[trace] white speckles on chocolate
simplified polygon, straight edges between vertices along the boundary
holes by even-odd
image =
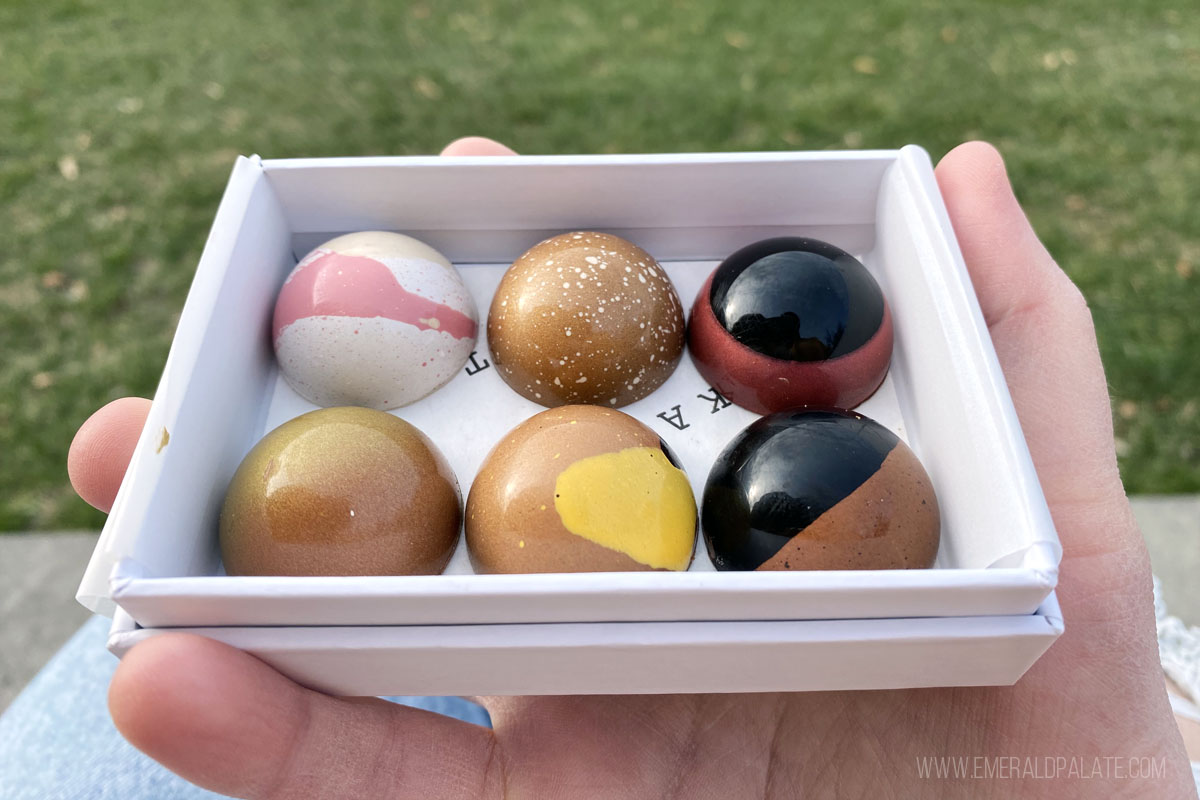
[[[649,254],[629,242],[608,234],[578,231],[546,239],[518,258],[504,277],[494,297],[488,319],[488,340],[498,372],[517,393],[548,406],[582,403],[623,406],[649,395],[671,375],[681,355],[685,338],[684,309],[665,271]],[[618,286],[607,271],[611,267],[621,278]]]

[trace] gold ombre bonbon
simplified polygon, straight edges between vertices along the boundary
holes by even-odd
[[[230,483],[220,517],[220,546],[225,569],[229,575],[381,575],[434,574],[442,572],[456,548],[462,517],[461,497],[455,476],[437,447],[414,426],[385,412],[355,407],[336,407],[303,414],[270,431],[245,457]]]

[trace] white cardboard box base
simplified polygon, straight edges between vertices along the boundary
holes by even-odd
[[[163,629],[194,629],[245,648],[308,684],[350,694],[727,691],[1010,683],[1017,678],[1063,629],[1052,597],[1061,550],[925,151],[908,146],[898,151],[553,157],[239,160],[214,221],[148,421],[78,596],[89,608],[119,615],[112,642],[115,652]],[[897,341],[888,380],[861,409],[905,438],[923,461],[938,493],[944,528],[937,564],[930,570],[864,572],[714,573],[701,543],[688,573],[602,573],[582,575],[473,575],[462,544],[446,575],[339,578],[224,577],[216,545],[216,520],[229,478],[254,441],[281,422],[311,409],[281,379],[270,352],[269,321],[277,289],[300,255],[335,234],[368,229],[401,230],[431,243],[459,266],[483,316],[505,264],[546,235],[585,228],[629,237],[665,264],[687,306],[714,263],[744,244],[771,235],[820,237],[858,254],[879,281],[892,307]],[[507,389],[487,363],[482,334],[476,362],[433,396],[395,412],[424,430],[443,449],[466,491],[487,449],[517,422],[541,409]],[[698,496],[717,451],[754,416],[736,407],[718,408],[687,356],[670,380],[651,396],[625,409],[657,430],[680,457]],[[778,661],[797,669],[749,669]]]
[[[140,640],[172,630],[207,636],[251,653],[302,685],[336,695],[523,695],[715,693],[1008,685],[1018,680],[1064,630],[1057,602],[1052,593],[1036,614],[1012,616],[850,620],[473,625],[394,627],[325,627],[141,629],[124,612],[116,615],[108,646],[119,657]]]

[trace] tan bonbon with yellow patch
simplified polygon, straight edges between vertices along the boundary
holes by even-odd
[[[512,430],[488,455],[471,489],[466,510],[467,543],[473,567],[479,573],[686,570],[694,552],[697,526],[696,504],[686,477],[662,449],[662,442],[652,430],[625,413],[594,406],[566,406],[539,413]]]

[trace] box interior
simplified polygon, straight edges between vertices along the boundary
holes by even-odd
[[[902,151],[696,156],[239,160],[205,252],[147,426],[101,543],[109,566],[116,561],[115,596],[142,624],[286,624],[303,607],[321,624],[482,621],[553,621],[564,618],[703,619],[1030,613],[1053,588],[1061,550],[924,151],[906,147]],[[932,478],[942,513],[942,544],[934,570],[884,573],[713,573],[701,536],[689,574],[600,574],[573,576],[474,576],[462,541],[445,576],[374,578],[222,578],[215,528],[225,488],[242,457],[265,432],[313,407],[293,392],[274,365],[268,328],[276,292],[295,262],[314,246],[341,233],[369,229],[397,230],[428,242],[455,262],[477,301],[481,322],[502,272],[517,255],[550,234],[581,229],[613,232],[640,245],[665,265],[687,309],[708,272],[734,249],[769,235],[820,237],[856,254],[879,281],[892,307],[896,336],[892,367],[883,387],[857,410],[891,428],[912,446]],[[428,398],[394,412],[429,434],[455,468],[464,496],[482,459],[500,436],[541,407],[516,395],[488,368],[463,373]],[[685,355],[673,377],[651,396],[623,409],[654,428],[680,456],[698,498],[718,450],[756,415],[735,406],[721,407]],[[654,610],[587,610],[613,591],[678,600]],[[226,602],[251,596],[282,601],[280,608],[246,616]],[[482,618],[470,595],[525,597]],[[583,605],[533,613],[529,605],[546,606],[546,595],[586,594]],[[417,612],[413,602],[437,596],[455,608],[442,619]],[[404,600],[382,616],[363,615],[367,597]],[[325,618],[318,609],[332,597],[363,601]],[[482,323],[474,367],[490,362]],[[100,606],[104,590],[80,591]]]

